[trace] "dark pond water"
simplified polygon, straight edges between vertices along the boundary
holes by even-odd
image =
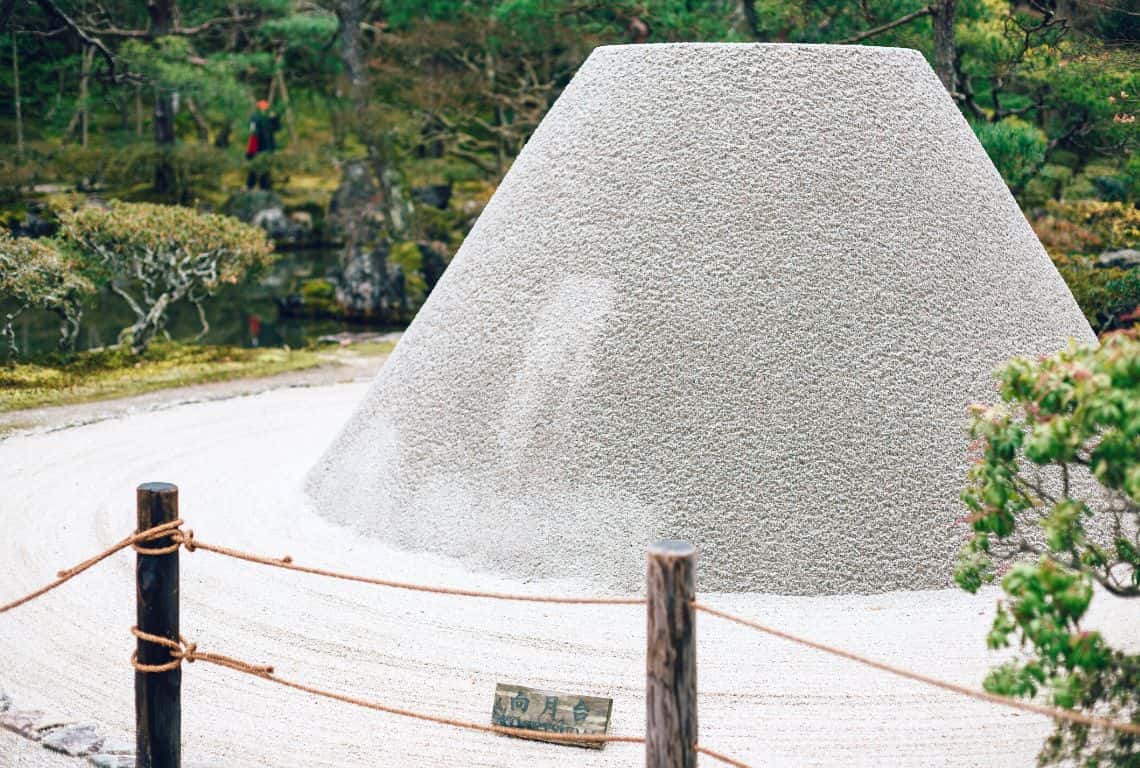
[[[211,330],[205,338],[206,342],[239,346],[252,346],[251,317],[261,326],[257,342],[261,346],[282,346],[299,347],[322,335],[343,331],[381,329],[382,327],[320,319],[280,317],[275,299],[298,291],[301,283],[308,278],[325,276],[337,263],[336,249],[310,249],[284,252],[260,282],[237,286],[225,286],[204,304]],[[133,322],[133,315],[120,298],[108,292],[95,297],[85,312],[78,347],[87,349],[115,343],[120,331]],[[22,355],[49,352],[56,349],[58,338],[58,320],[54,314],[43,312],[28,312],[18,317],[14,327]],[[192,305],[181,301],[170,312],[168,330],[175,339],[191,339],[201,330],[197,315]]]

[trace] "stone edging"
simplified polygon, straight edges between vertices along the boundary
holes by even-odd
[[[134,768],[136,761],[136,751],[133,739],[120,736],[108,736],[98,724],[88,721],[77,722],[68,718],[56,716],[37,709],[22,709],[17,707],[9,694],[0,689],[0,727],[39,744],[49,750],[69,756],[86,760],[93,768]],[[203,763],[183,763],[188,768],[216,768],[215,764]]]

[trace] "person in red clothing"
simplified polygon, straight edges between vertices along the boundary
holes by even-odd
[[[276,113],[271,111],[271,104],[265,100],[257,101],[257,107],[250,120],[249,135],[246,153],[247,160],[252,161],[257,155],[267,152],[273,152],[276,148],[275,132],[280,128],[280,122]],[[247,175],[246,187],[251,190],[256,186],[266,190],[270,189],[270,176],[268,170],[260,170],[251,166]]]
[[[250,314],[248,318],[248,325],[252,347],[259,347],[259,337],[261,332],[262,322],[260,316],[256,314]]]

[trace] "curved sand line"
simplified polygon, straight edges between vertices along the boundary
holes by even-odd
[[[362,385],[339,385],[184,406],[0,443],[0,599],[14,598],[117,539],[132,527],[134,487],[142,481],[167,480],[180,484],[183,516],[203,539],[313,564],[413,581],[507,591],[596,594],[601,588],[583,581],[516,581],[472,572],[441,557],[397,551],[318,517],[303,502],[302,480],[365,390]],[[434,714],[486,722],[495,682],[506,681],[615,698],[612,733],[638,734],[643,725],[644,614],[637,607],[563,606],[505,603],[394,591],[265,569],[199,552],[182,556],[183,632],[202,648],[275,665],[281,676]],[[705,616],[698,620],[701,743],[755,765],[1029,766],[1050,723],[878,674]],[[630,766],[642,764],[641,747],[614,744],[598,752],[475,734],[347,707],[199,663],[184,674],[184,741],[186,758],[235,768],[309,766],[537,765]],[[0,617],[0,684],[21,704],[29,702],[127,734],[134,726],[129,627],[134,619],[133,557],[123,553],[36,603]],[[948,590],[862,596],[794,597],[702,594],[702,600],[797,633],[965,684],[977,685],[992,660],[983,647],[995,597]],[[1110,638],[1140,637],[1140,621],[1117,617]]]

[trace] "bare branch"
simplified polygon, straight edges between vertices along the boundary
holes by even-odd
[[[69,28],[87,45],[95,49],[107,63],[108,69],[108,78],[113,82],[121,82],[128,78],[123,75],[117,74],[115,58],[112,53],[100,39],[91,35],[69,16],[52,0],[36,0],[42,9],[50,16]]]
[[[175,26],[165,33],[169,36],[193,36],[217,26],[229,24],[238,24],[255,18],[249,15],[232,15],[214,18],[197,25],[189,27]],[[132,38],[136,39],[150,37],[152,33],[150,29],[126,29],[114,27],[109,27],[96,30],[99,35],[111,38]]]
[[[933,6],[926,6],[910,13],[904,15],[892,21],[857,34],[848,38],[838,41],[839,44],[850,44],[857,43],[876,36],[880,34],[919,18],[934,14],[934,10]]]

